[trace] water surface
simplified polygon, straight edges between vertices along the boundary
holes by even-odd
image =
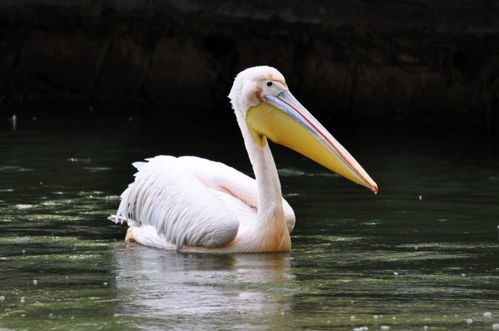
[[[159,154],[192,154],[219,160],[251,174],[239,133],[233,125],[226,136],[221,134],[223,128],[201,126],[184,121],[179,123],[133,123],[125,119],[110,129],[97,121],[59,129],[20,125],[14,133],[4,126],[0,139],[0,329],[104,330],[119,329],[177,330],[235,329],[250,330],[274,329],[349,330],[364,327],[374,330],[491,330],[499,320],[499,244],[498,239],[499,159],[493,137],[484,133],[403,128],[363,127],[331,129],[380,185],[380,194],[375,196],[367,190],[330,173],[295,153],[273,146],[285,196],[295,209],[297,224],[292,236],[293,251],[288,254],[195,255],[164,251],[123,242],[125,228],[105,220],[118,206],[120,193],[132,178],[131,162]]]

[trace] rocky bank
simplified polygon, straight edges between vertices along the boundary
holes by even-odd
[[[166,103],[195,107],[200,105],[225,112],[228,105],[226,97],[235,73],[246,67],[263,63],[275,66],[284,73],[294,94],[316,113],[335,118],[414,122],[439,122],[490,126],[499,125],[499,3],[495,1],[339,1],[201,1],[147,1],[12,0],[0,2],[0,106],[5,113],[23,103],[69,102],[83,104],[115,102],[144,104],[152,107]]]

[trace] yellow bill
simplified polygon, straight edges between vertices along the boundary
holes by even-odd
[[[264,146],[267,138],[275,143],[280,144],[296,151],[322,165],[332,171],[356,183],[371,189],[374,193],[378,193],[378,186],[344,147],[308,112],[294,97],[287,89],[276,96],[264,95],[264,101],[260,105],[253,107],[248,110],[246,119],[252,135],[258,145]]]

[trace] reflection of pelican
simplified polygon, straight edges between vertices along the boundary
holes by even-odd
[[[126,221],[130,227],[127,233],[127,239],[133,239],[142,244],[163,248],[174,248],[185,251],[248,252],[266,252],[287,251],[291,249],[290,233],[295,223],[294,212],[281,195],[281,188],[275,164],[268,145],[267,139],[291,148],[352,181],[369,188],[376,193],[378,189],[376,184],[348,152],[332,136],[291,94],[282,75],[274,68],[262,66],[247,69],[238,74],[229,95],[255,175],[255,180],[226,165],[195,157],[184,157],[160,156],[134,164],[138,170],[135,180],[122,194],[122,200],[116,216],[110,218],[115,221]]]
[[[121,244],[113,247],[115,266],[115,285],[118,291],[118,301],[115,307],[117,314],[122,317],[133,317],[134,322],[145,323],[141,328],[150,329],[166,329],[191,330],[211,329],[226,329],[229,324],[231,329],[255,329],[254,325],[264,324],[259,330],[265,329],[265,320],[279,318],[281,314],[291,311],[293,307],[291,297],[304,284],[297,285],[291,269],[289,254],[184,254],[178,254],[174,251],[164,250],[152,250],[132,243],[133,249],[128,249]],[[245,316],[259,316],[258,319],[243,317]]]

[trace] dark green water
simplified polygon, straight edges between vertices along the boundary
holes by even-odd
[[[380,194],[375,196],[365,189],[329,173],[293,152],[274,147],[284,193],[297,214],[297,225],[292,235],[293,251],[288,254],[229,255],[225,256],[182,254],[123,243],[125,228],[105,220],[118,206],[120,193],[132,178],[131,162],[159,154],[193,154],[222,161],[248,172],[250,168],[235,123],[225,137],[220,126],[201,130],[186,123],[126,124],[113,125],[114,129],[105,129],[105,124],[90,121],[83,129],[73,122],[70,130],[22,129],[12,132],[5,126],[0,135],[0,329],[108,330],[112,329],[185,330],[230,329],[253,330],[272,329],[351,330],[365,326],[372,330],[470,330],[491,330],[499,320],[499,156],[490,136],[484,133],[421,129],[357,128],[351,132],[345,128],[333,132],[356,157],[380,186]]]

